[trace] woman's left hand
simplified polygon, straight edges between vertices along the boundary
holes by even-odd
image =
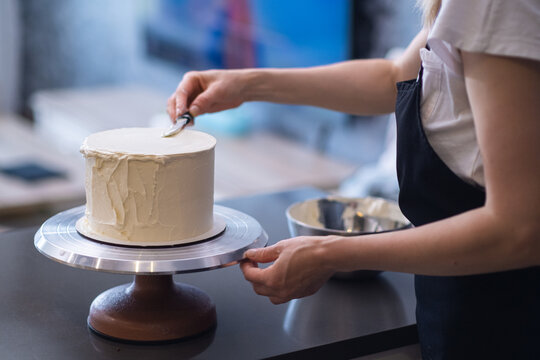
[[[323,244],[329,237],[297,237],[281,241],[270,247],[259,249],[250,249],[245,253],[245,257],[240,266],[246,280],[251,282],[256,293],[268,297],[272,303],[279,304],[284,303],[292,299],[314,294],[328,279],[334,272],[326,263],[324,257],[325,252]],[[275,262],[267,268],[259,268],[257,263]]]

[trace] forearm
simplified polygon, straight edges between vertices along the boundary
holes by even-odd
[[[375,59],[353,60],[330,65],[303,69],[257,69],[247,70],[244,74],[247,78],[246,101],[269,101],[279,103],[312,105],[348,113],[362,115],[370,115],[394,112],[397,91],[395,83],[416,77],[420,66],[419,49],[426,45],[427,30],[422,30],[412,41],[402,55],[397,60]]]
[[[396,98],[396,68],[392,61],[381,59],[355,60],[324,66],[300,69],[254,69],[246,71],[246,76],[250,77],[247,93],[248,101],[266,101],[278,103],[312,105],[353,114],[376,114],[393,112]]]
[[[467,91],[474,117],[476,132],[483,160],[486,185],[486,204],[482,207],[462,214],[413,229],[389,233],[351,238],[335,238],[323,243],[326,249],[330,265],[343,270],[359,267],[434,275],[463,275],[506,270],[540,265],[540,210],[538,206],[540,195],[540,167],[538,163],[540,123],[538,119],[539,107],[535,95],[540,93],[540,74],[538,62],[516,58],[499,57],[477,53],[462,52]]]
[[[457,216],[412,229],[386,233],[345,238],[341,237],[330,238],[322,244],[325,250],[321,253],[326,264],[336,271],[348,271],[360,268],[392,271],[431,275],[461,275],[500,271],[526,267],[540,264],[540,249],[530,222],[515,222],[513,227],[511,220],[503,215],[495,215],[486,208],[480,208]]]
[[[331,65],[300,69],[248,69],[192,71],[185,74],[174,93],[168,98],[167,111],[172,121],[187,110],[195,116],[234,108],[247,101],[264,101],[288,104],[311,105],[349,113],[367,115],[393,112],[396,98],[396,82],[416,77],[420,65],[419,48],[425,45],[427,31],[423,30],[416,36],[400,58],[394,61],[381,59],[348,61]]]

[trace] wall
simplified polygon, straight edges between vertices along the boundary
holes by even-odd
[[[150,60],[145,56],[139,16],[151,2],[151,0],[45,0],[27,0],[21,3],[21,13],[24,30],[22,96],[25,101],[36,90],[52,88],[82,87],[128,83],[141,83],[173,90],[180,76],[180,71],[165,63]]]
[[[12,113],[18,110],[19,104],[20,59],[20,36],[19,9],[17,0],[2,0],[0,3],[0,113]]]
[[[149,58],[145,53],[145,48],[141,17],[155,5],[151,0],[46,0],[27,0],[20,3],[21,21],[24,27],[23,38],[21,93],[24,104],[35,90],[55,88],[86,87],[134,83],[152,86],[169,93],[175,88],[184,70],[158,60]],[[278,105],[248,106],[247,115],[256,118],[256,127],[264,128],[298,140],[322,151],[362,164],[373,162],[381,151],[387,122],[372,118],[366,118],[355,121],[344,115],[320,109]],[[376,37],[371,56],[383,56],[393,46],[405,46],[419,29],[419,15],[414,8],[415,0],[372,0],[373,6],[379,10],[373,31]]]

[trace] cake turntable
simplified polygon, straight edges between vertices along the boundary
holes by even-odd
[[[75,228],[77,222],[84,214],[85,207],[81,206],[59,213],[44,222],[34,236],[34,245],[40,253],[53,260],[69,266],[90,270],[135,275],[133,282],[112,288],[98,295],[91,304],[87,322],[90,329],[100,335],[117,340],[141,342],[151,342],[172,341],[200,334],[217,326],[215,306],[207,294],[195,287],[173,281],[173,274],[204,271],[233,265],[239,262],[247,249],[264,247],[267,243],[268,236],[257,221],[248,215],[230,208],[214,205],[214,216],[223,220],[227,226],[223,232],[211,238],[198,242],[174,246],[150,247],[133,247],[100,242],[81,235]]]

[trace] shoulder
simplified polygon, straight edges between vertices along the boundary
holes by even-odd
[[[540,0],[443,0],[441,9],[428,38],[428,43],[433,43],[437,47],[437,42],[444,42],[449,46],[465,51],[485,53],[493,55],[508,56],[528,58],[534,60],[540,60],[540,8]]]

